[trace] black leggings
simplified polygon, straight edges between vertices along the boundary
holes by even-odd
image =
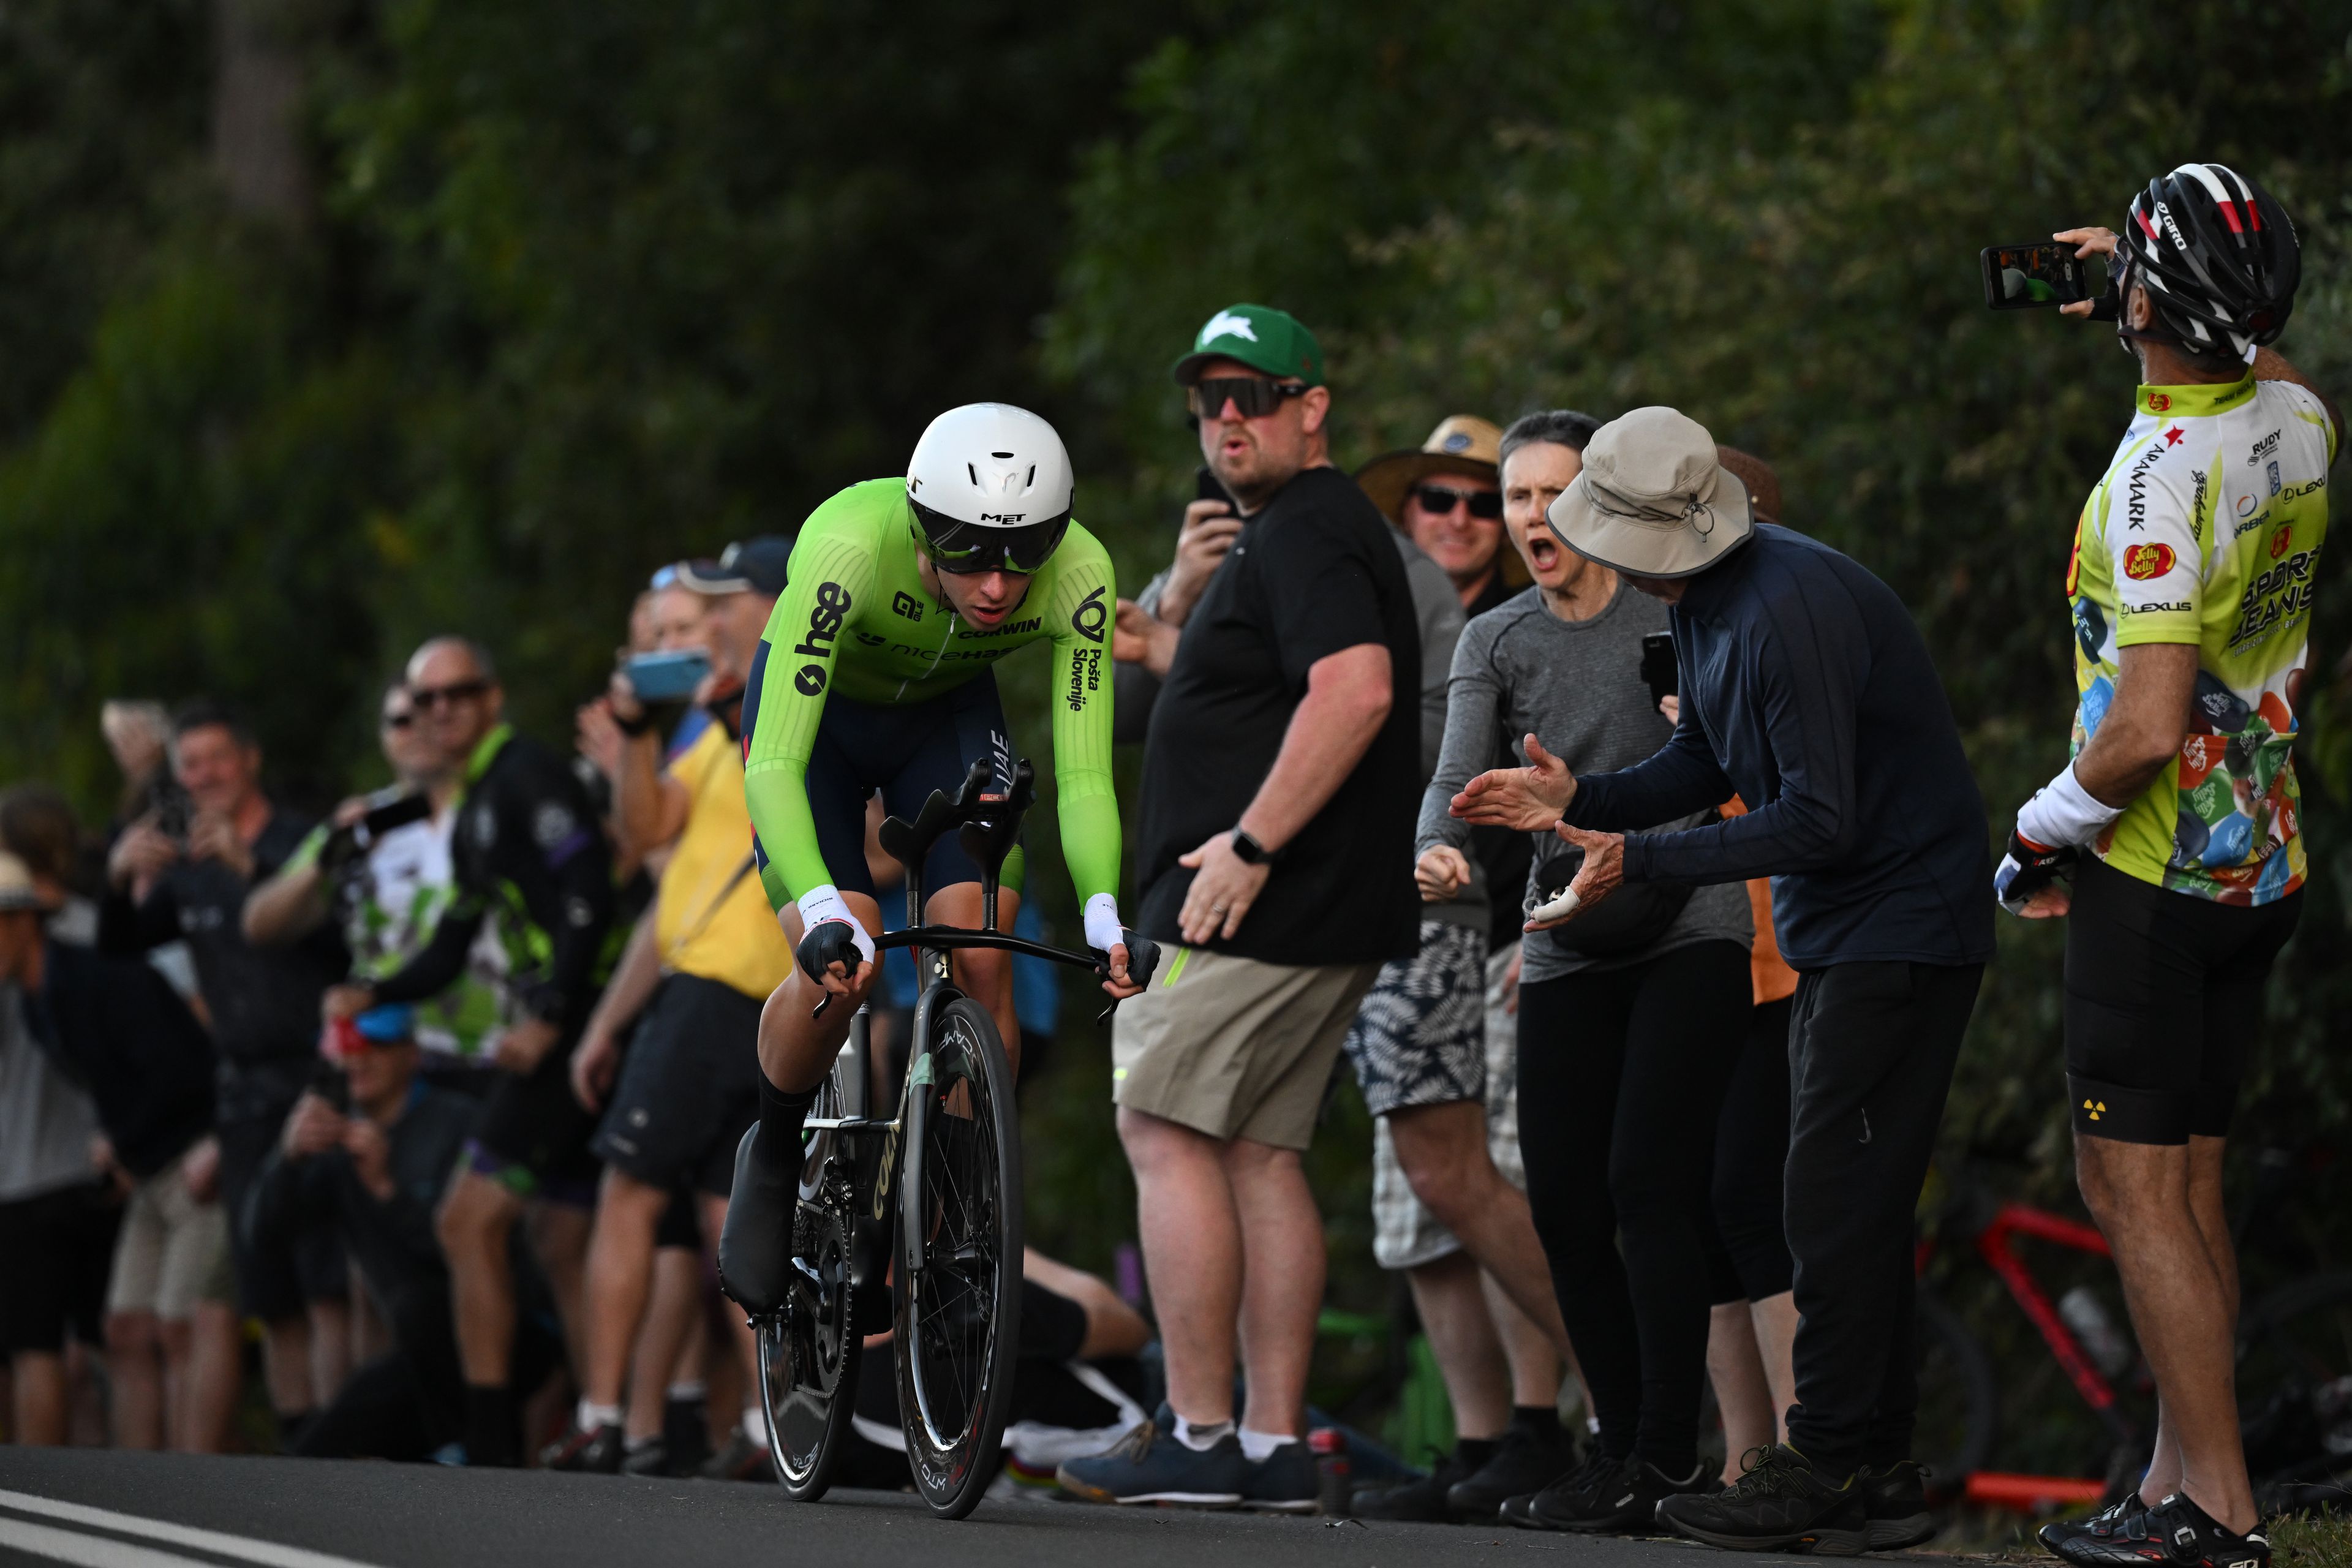
[[[1712,1185],[1714,1215],[1725,1251],[1715,1300],[1763,1300],[1791,1289],[1794,1267],[1785,1234],[1782,1194],[1790,1127],[1789,1039],[1791,997],[1752,1006],[1745,1042],[1729,1080],[1717,1130]]]
[[[1694,1469],[1715,1256],[1710,1184],[1718,1118],[1726,1087],[1748,1037],[1751,995],[1748,951],[1729,942],[1709,940],[1630,966],[1521,984],[1518,1020],[1519,1107],[1528,1197],[1568,1331],[1593,1398],[1602,1451],[1615,1458],[1633,1453],[1677,1479]]]

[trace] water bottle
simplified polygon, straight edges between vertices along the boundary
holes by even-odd
[[[1318,1470],[1318,1493],[1320,1510],[1326,1517],[1341,1518],[1350,1514],[1352,1496],[1351,1470],[1344,1434],[1336,1428],[1326,1427],[1311,1430],[1308,1440]]]
[[[2077,1286],[2063,1293],[2057,1303],[2060,1317],[2095,1367],[2109,1380],[2117,1377],[2132,1363],[2133,1352],[2095,1293],[2088,1286]]]

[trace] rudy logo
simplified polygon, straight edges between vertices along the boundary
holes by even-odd
[[[1106,589],[1098,585],[1084,598],[1072,616],[1071,622],[1074,630],[1090,641],[1098,644],[1102,642],[1108,613],[1103,601]]]
[[[2086,1119],[2095,1121],[2101,1120],[2106,1110],[2104,1101],[2085,1099],[2081,1109],[2086,1113]]]
[[[2171,571],[2177,558],[2170,546],[2159,543],[2132,545],[2123,553],[2126,574],[2131,579],[2144,581],[2160,576]]]

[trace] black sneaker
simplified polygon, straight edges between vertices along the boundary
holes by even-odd
[[[770,1152],[761,1144],[761,1125],[756,1121],[746,1131],[737,1152],[730,1198],[716,1263],[722,1290],[754,1317],[775,1313],[784,1305],[791,1279],[791,1241],[803,1152],[797,1144],[788,1151]]]
[[[1937,1533],[1937,1526],[1928,1508],[1924,1487],[1926,1470],[1915,1461],[1904,1460],[1884,1467],[1864,1467],[1857,1478],[1864,1492],[1868,1551],[1897,1550],[1926,1542]]]
[[[1173,1411],[1163,1404],[1153,1419],[1141,1424],[1115,1447],[1101,1455],[1066,1461],[1055,1472],[1061,1489],[1082,1500],[1102,1503],[1156,1504],[1210,1509],[1231,1509],[1243,1503],[1249,1471],[1236,1435],[1230,1431],[1207,1450],[1196,1450],[1175,1438]]]
[[[619,1425],[601,1425],[590,1430],[574,1424],[555,1442],[542,1449],[540,1456],[541,1467],[552,1470],[611,1475],[619,1473],[626,1448],[623,1429]]]
[[[1312,1451],[1302,1438],[1280,1445],[1262,1461],[1249,1461],[1244,1454],[1244,1477],[1242,1489],[1242,1507],[1259,1511],[1303,1513],[1316,1511],[1319,1503],[1319,1476]]]
[[[2104,1540],[2126,1518],[2144,1511],[2147,1506],[2136,1489],[2118,1501],[2085,1519],[2052,1521],[2041,1526],[2036,1533],[2041,1543],[2054,1553],[2060,1552],[2062,1543],[2078,1536],[2090,1535]]]
[[[1580,1514],[1592,1509],[1600,1493],[1616,1479],[1624,1462],[1593,1448],[1572,1468],[1537,1492],[1517,1495],[1506,1500],[1498,1510],[1499,1518],[1520,1528],[1553,1531],[1563,1527],[1549,1521],[1554,1517]],[[1535,1510],[1539,1500],[1545,1504],[1545,1512],[1539,1516]]]
[[[1454,1485],[1446,1494],[1447,1507],[1456,1518],[1472,1521],[1492,1521],[1507,1500],[1540,1491],[1576,1468],[1579,1458],[1572,1440],[1563,1432],[1557,1438],[1539,1435],[1516,1423],[1506,1428],[1492,1457],[1469,1476]]]
[[[660,1443],[666,1465],[663,1474],[679,1478],[693,1477],[711,1454],[709,1433],[703,1403],[699,1398],[666,1398]]]
[[[1429,1475],[1415,1479],[1354,1493],[1351,1502],[1351,1513],[1358,1518],[1388,1521],[1451,1522],[1456,1519],[1448,1507],[1448,1489],[1473,1475],[1478,1467],[1465,1462],[1458,1451],[1438,1457],[1431,1450],[1435,1461]]]
[[[1654,1533],[1658,1506],[1665,1498],[1706,1490],[1708,1478],[1706,1466],[1695,1462],[1689,1474],[1679,1479],[1666,1476],[1653,1465],[1631,1457],[1617,1466],[1603,1486],[1537,1494],[1524,1510],[1536,1527],[1583,1533]]]
[[[731,1433],[726,1444],[699,1468],[698,1473],[702,1479],[753,1482],[773,1482],[774,1475],[766,1444],[752,1441],[739,1425]]]
[[[2242,1536],[2220,1524],[2184,1494],[2175,1492],[2151,1506],[2118,1518],[2104,1536],[2086,1531],[2069,1538],[2054,1548],[2060,1557],[2080,1568],[2137,1568],[2150,1561],[2175,1568],[2269,1568],[2272,1547],[2259,1528]]]
[[[1821,1554],[1847,1555],[1867,1549],[1868,1521],[1862,1487],[1851,1474],[1833,1486],[1794,1448],[1778,1444],[1753,1450],[1745,1460],[1741,1481],[1722,1492],[1682,1494],[1665,1499],[1656,1506],[1657,1522],[1676,1533],[1717,1546],[1735,1550],[1809,1550]]]

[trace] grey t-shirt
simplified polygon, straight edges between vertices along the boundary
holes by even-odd
[[[95,1181],[98,1173],[91,1161],[91,1146],[100,1130],[94,1105],[87,1094],[68,1081],[39,1048],[25,1018],[22,991],[14,983],[0,983],[0,1202],[12,1202]]]
[[[1505,742],[1523,763],[1522,738],[1531,731],[1576,774],[1607,772],[1638,763],[1664,744],[1673,732],[1639,674],[1643,635],[1667,629],[1667,606],[1622,584],[1609,605],[1590,620],[1568,623],[1543,608],[1540,590],[1532,587],[1467,624],[1457,645],[1451,672],[1444,739],[1436,772],[1425,792],[1416,836],[1416,852],[1442,843],[1468,850],[1471,826],[1449,815],[1450,798],[1490,763]],[[1745,887],[1735,883],[1697,889],[1658,942],[1644,952],[1595,958],[1568,951],[1549,933],[1530,933],[1524,943],[1523,981],[1540,981],[1583,970],[1624,966],[1676,947],[1715,939],[1751,946],[1754,930]],[[1529,887],[1570,847],[1548,832],[1537,836]],[[1671,826],[1696,826],[1703,816]]]

